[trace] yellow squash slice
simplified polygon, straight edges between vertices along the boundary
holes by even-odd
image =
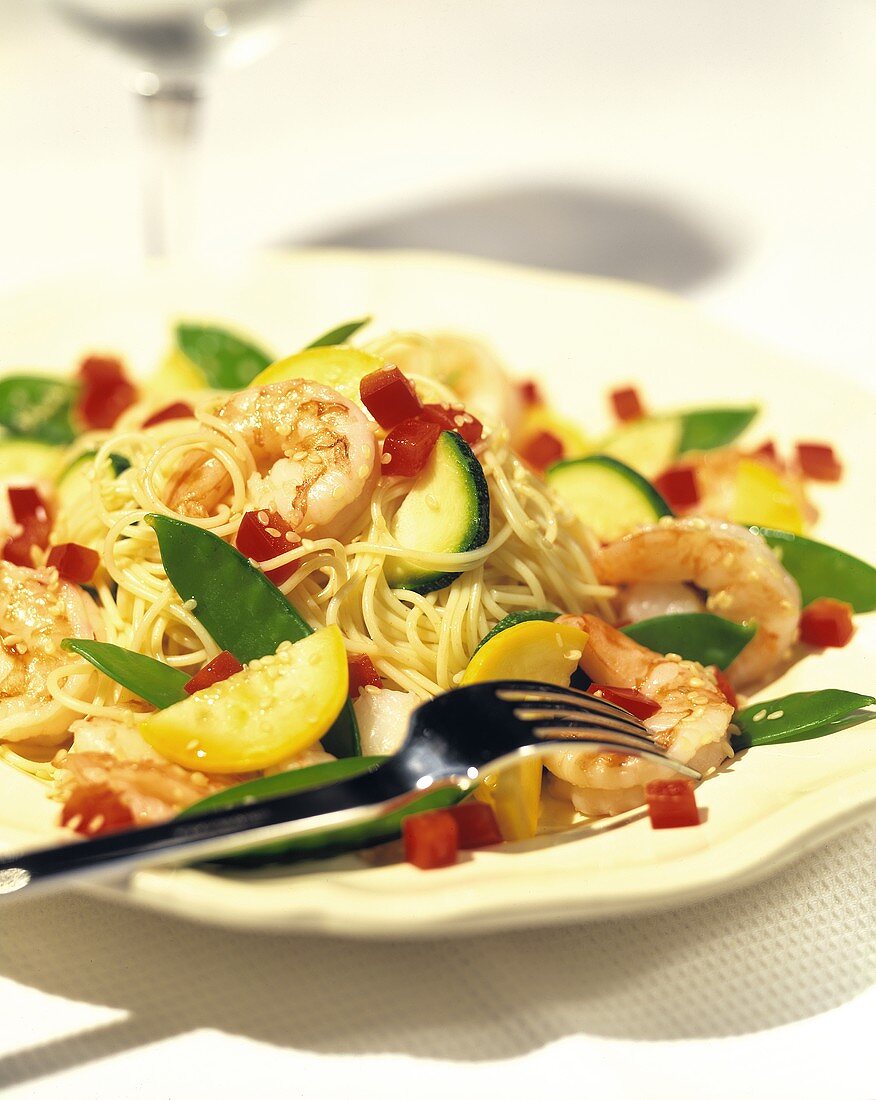
[[[275,765],[309,748],[328,731],[348,697],[347,661],[341,633],[335,625],[318,631],[294,643],[283,642],[275,653],[250,663],[244,670],[146,718],[139,726],[145,740],[167,759],[193,770],[223,774],[254,771]]]
[[[567,686],[588,638],[587,633],[574,626],[543,621],[521,622],[500,632],[482,646],[473,657],[465,671],[462,683],[467,684],[498,679],[526,679]],[[542,762],[537,759],[530,759],[484,777],[475,795],[492,807],[504,839],[512,841],[527,839],[535,835],[538,824],[542,778]]]

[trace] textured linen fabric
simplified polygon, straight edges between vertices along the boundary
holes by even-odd
[[[576,1046],[593,1053],[627,1048],[630,1058],[611,1070],[618,1096],[663,1096],[659,1078],[630,1083],[665,1045],[679,1050],[668,1095],[718,1096],[726,1080],[701,1093],[684,1064],[692,1041],[737,1038],[732,1082],[751,1096],[769,1079],[759,1061],[745,1057],[746,1046],[764,1038],[755,1034],[823,1014],[862,994],[876,977],[876,821],[874,817],[764,883],[705,903],[643,917],[443,941],[384,943],[229,932],[70,893],[4,910],[0,943],[0,1002],[15,1013],[2,1013],[0,1083],[20,1097],[231,1095],[271,1067],[280,1067],[302,1096],[343,1095],[342,1064],[366,1095],[386,1083],[400,1090],[418,1079],[420,1062],[434,1085],[446,1075],[458,1081],[460,1069],[525,1057],[524,1078],[559,1043],[557,1058],[564,1064]],[[817,1096],[802,1047],[769,1095]],[[837,1098],[866,1100],[868,1089],[858,1078],[843,1085],[843,1074],[862,1070],[842,1059],[833,1068]],[[514,1070],[502,1078],[511,1090],[523,1081]],[[149,1066],[146,1081],[132,1067]]]

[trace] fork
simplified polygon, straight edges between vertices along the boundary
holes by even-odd
[[[32,895],[38,889],[76,877],[116,874],[139,865],[165,865],[235,853],[251,846],[341,826],[360,824],[403,807],[427,790],[454,787],[463,793],[475,787],[482,776],[525,758],[579,746],[586,751],[617,751],[641,757],[699,781],[701,774],[669,756],[647,736],[643,723],[618,706],[576,690],[533,681],[488,681],[449,691],[418,707],[411,716],[407,737],[399,751],[372,770],[349,779],[264,800],[89,839],[20,853],[0,859],[0,895]]]

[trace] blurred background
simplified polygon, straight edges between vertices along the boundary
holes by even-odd
[[[269,51],[247,64],[210,70],[199,114],[196,247],[209,252],[306,244],[433,248],[637,280],[686,294],[737,327],[866,379],[873,375],[876,135],[876,5],[868,0],[411,0],[280,0],[269,28],[280,36]],[[137,70],[130,59],[73,30],[37,0],[0,0],[0,288],[87,266],[137,262],[145,252],[141,198],[144,106],[132,91]],[[202,8],[211,34],[222,39],[223,21],[239,0]],[[91,0],[100,8],[121,10],[129,0]],[[239,52],[256,53],[255,39]]]

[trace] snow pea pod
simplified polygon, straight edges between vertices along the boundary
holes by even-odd
[[[271,356],[253,344],[220,327],[181,323],[176,326],[175,335],[177,345],[182,352],[203,374],[208,386],[216,389],[239,390],[249,385],[255,377],[273,361]]]
[[[295,642],[312,633],[312,629],[275,585],[241,553],[211,532],[174,518],[153,514],[145,518],[157,535],[165,572],[182,600],[194,600],[193,612],[220,648],[228,650],[243,664],[272,653],[285,641]],[[347,703],[332,728],[323,740],[326,750],[337,756],[354,756],[359,754],[358,732],[351,705]]]
[[[113,644],[96,641],[69,638],[62,641],[62,648],[82,657],[107,676],[157,708],[163,709],[188,697],[184,688],[190,677],[185,673],[162,662]]]
[[[66,444],[72,441],[76,434],[72,421],[73,408],[79,390],[75,384],[44,376],[13,375],[0,380],[0,426],[13,436],[34,440],[49,444]]]
[[[718,407],[687,411],[680,414],[682,425],[679,453],[695,450],[709,450],[728,445],[736,439],[754,419],[759,411],[757,405],[743,407]]]
[[[830,597],[850,604],[855,612],[861,613],[876,610],[876,568],[860,559],[827,544],[785,531],[754,525],[751,530],[759,534],[777,551],[783,566],[799,584],[803,606],[820,597]]]
[[[760,746],[794,742],[817,738],[875,716],[855,713],[876,703],[876,698],[840,689],[827,689],[815,691],[795,693],[768,701],[755,703],[737,712],[733,720],[740,732],[733,737],[732,742],[735,751]]]
[[[726,669],[756,633],[756,627],[733,622],[706,612],[658,616],[624,626],[622,631],[638,643],[659,653],[676,653],[685,659],[696,661],[704,665],[716,665],[722,669]]]
[[[452,805],[464,797],[461,792],[451,789],[428,791],[402,809],[387,813],[367,823],[330,828],[300,837],[277,841],[214,862],[240,867],[255,867],[268,863],[287,863],[305,859],[323,858],[367,847],[397,838],[400,834],[402,818],[410,814]],[[248,803],[257,798],[275,797],[283,793],[323,786],[374,769],[387,758],[373,756],[341,760],[316,765],[253,781],[215,794],[187,808],[181,816],[189,817],[215,809]]]
[[[371,321],[371,317],[369,316],[339,326],[324,334],[306,346],[305,350],[321,347],[333,346],[346,343],[354,334]]]

